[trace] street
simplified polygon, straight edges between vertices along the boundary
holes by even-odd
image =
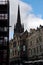
[[[13,62],[9,65],[43,65],[43,60],[37,60],[33,61],[29,61],[19,62],[15,63]]]

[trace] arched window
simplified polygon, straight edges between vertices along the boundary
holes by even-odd
[[[13,44],[13,47],[16,47],[16,40]]]

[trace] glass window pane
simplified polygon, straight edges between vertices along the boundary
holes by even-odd
[[[5,19],[8,19],[8,15],[6,13],[5,15]]]
[[[8,19],[8,14],[0,14],[0,19]]]
[[[6,27],[4,27],[4,31],[7,31],[9,29]]]
[[[14,42],[13,45],[13,47],[16,47],[16,42]]]
[[[8,40],[7,36],[6,38],[5,36],[4,38],[7,43]]]

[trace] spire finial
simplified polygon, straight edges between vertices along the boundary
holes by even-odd
[[[18,4],[18,10],[17,19],[17,23],[21,24],[20,12],[20,6]]]

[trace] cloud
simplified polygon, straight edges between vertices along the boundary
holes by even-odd
[[[10,24],[12,27],[10,29],[10,39],[13,38],[13,33],[14,25],[17,21],[17,13],[18,9],[17,11],[18,4],[19,3],[20,7],[20,11],[21,19],[21,23],[25,23],[24,24],[25,31],[27,28],[28,32],[30,28],[37,28],[41,23],[43,26],[43,19],[41,17],[43,16],[40,14],[36,15],[33,13],[33,9],[31,5],[29,4],[27,4],[19,0],[20,1],[18,2],[18,0],[10,0]]]
[[[31,5],[29,5],[21,1],[19,1],[20,9],[21,19],[22,19],[26,18],[29,13],[32,12],[32,8]],[[21,20],[21,22],[22,22],[22,21]]]
[[[28,32],[30,28],[35,28],[36,30],[37,26],[38,28],[40,24],[43,25],[43,19],[42,19],[38,17],[33,14],[29,14],[25,20],[24,19],[25,25],[25,31],[27,28]],[[27,21],[27,22],[26,23],[26,21]]]
[[[13,38],[13,34],[14,30],[13,32],[14,28],[14,24],[16,23],[17,17],[17,12],[18,0],[10,0],[10,26],[12,26],[10,29],[9,35],[10,39]]]
[[[14,23],[15,24],[16,23],[17,15],[17,10],[18,0],[10,0],[10,24],[12,27]]]
[[[24,22],[24,27],[26,31],[27,28],[28,32],[30,28],[35,28],[39,27],[40,24],[43,25],[43,21],[42,16],[41,14],[36,15],[33,13],[33,9],[31,5],[29,4],[27,4],[23,2],[19,1],[20,5],[21,15],[21,20],[23,24]]]

